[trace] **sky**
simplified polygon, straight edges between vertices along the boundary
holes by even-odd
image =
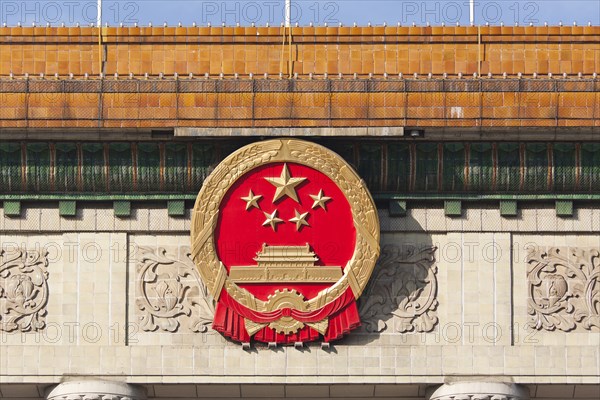
[[[284,9],[283,0],[216,0],[212,1],[186,0],[102,0],[103,24],[115,25],[149,25],[176,24],[220,25],[224,22],[228,25],[279,25],[284,19]],[[353,24],[364,25],[369,23],[376,25],[389,24],[416,25],[441,25],[469,24],[469,0],[442,1],[420,0],[409,1],[351,0],[326,1],[320,0],[292,0],[292,23],[323,25]],[[575,21],[580,25],[600,25],[600,0],[544,0],[534,1],[500,0],[490,1],[474,0],[474,24],[507,25],[542,25],[546,22],[550,25],[566,24],[571,25]],[[12,26],[20,22],[24,25],[45,25],[49,23],[54,26],[96,23],[97,16],[97,0],[0,0],[0,22]]]

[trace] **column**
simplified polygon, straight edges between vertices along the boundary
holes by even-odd
[[[76,380],[62,383],[50,388],[46,393],[46,400],[141,400],[146,399],[145,389],[139,386],[120,382],[100,380]]]
[[[430,400],[525,400],[529,399],[528,389],[523,386],[511,383],[491,382],[454,382],[447,383],[434,390],[427,398]]]

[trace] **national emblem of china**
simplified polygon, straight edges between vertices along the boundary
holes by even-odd
[[[375,205],[364,183],[350,166],[338,155],[319,145],[297,139],[281,139],[258,142],[239,149],[220,163],[205,181],[195,203],[191,233],[193,259],[207,288],[217,302],[212,328],[234,340],[245,343],[254,341],[285,344],[320,340],[326,342],[338,339],[360,325],[356,302],[366,285],[379,255],[379,223]]]

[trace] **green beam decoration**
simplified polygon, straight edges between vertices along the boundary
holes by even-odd
[[[562,217],[572,217],[574,212],[573,202],[572,201],[564,200],[557,200],[555,204],[556,215]]]
[[[59,201],[63,200],[84,201],[116,201],[120,200],[125,201],[157,201],[180,200],[196,200],[196,194],[173,194],[165,193],[157,194],[153,193],[149,194],[137,194],[133,193],[121,194],[97,194],[91,193],[73,194],[69,193],[55,194],[25,194],[0,194],[0,200],[31,201]]]
[[[131,214],[131,202],[127,201],[118,200],[113,202],[114,215],[118,217],[129,217]]]
[[[462,214],[462,202],[459,200],[446,200],[444,203],[444,211],[446,216],[461,216]]]
[[[3,202],[4,214],[6,216],[12,216],[10,217],[20,216],[21,212],[21,202],[19,201],[5,201]]]
[[[393,217],[405,216],[407,212],[407,202],[402,200],[391,200],[388,205],[389,213],[390,216]]]
[[[500,203],[500,214],[503,216],[517,216],[518,212],[517,201],[513,200],[501,200]]]
[[[63,201],[59,201],[59,215],[64,216],[75,216],[76,214],[76,201],[68,200],[61,200]]]
[[[345,138],[316,138],[315,141],[337,152],[357,170],[374,195],[396,195],[400,194],[421,195],[540,195],[573,194],[580,195],[600,193],[600,142],[445,142],[409,141],[402,139],[360,139],[349,141]],[[43,143],[11,141],[0,143],[0,185],[3,194],[55,194],[59,195],[72,194],[109,196],[126,195],[195,195],[212,169],[234,150],[248,143],[249,139],[226,139],[167,142],[55,142]]]
[[[465,202],[496,201],[540,201],[553,202],[557,200],[580,201],[600,201],[600,193],[594,194],[564,194],[560,193],[552,194],[475,194],[468,193],[446,194],[433,193],[415,194],[388,193],[374,193],[373,198],[377,201],[384,201],[388,202],[393,200],[406,201],[434,201],[457,200]],[[68,193],[58,194],[0,194],[0,201],[26,201],[31,202],[72,200],[84,202],[89,201],[159,201],[182,200],[195,200],[198,194],[175,194],[165,193],[159,194],[155,193],[145,194],[72,194]]]
[[[575,201],[600,202],[600,142],[502,142],[480,141],[433,142],[386,138],[357,139],[350,141],[345,138],[314,138],[317,142],[333,150],[349,162],[365,181],[375,200],[393,216],[405,217],[409,203],[443,202],[446,215],[461,216],[463,203],[489,201],[499,205],[501,215],[506,217],[517,216],[519,202],[546,202],[555,204],[556,214],[563,217],[573,216]],[[85,207],[88,201],[113,202],[115,216],[126,217],[131,216],[131,202],[157,201],[166,202],[167,213],[172,216],[185,216],[185,202],[194,201],[204,181],[217,164],[235,150],[255,139],[249,138],[144,142],[140,141],[55,142],[5,141],[0,143],[0,201],[4,202],[4,215],[21,216],[21,202],[57,201],[60,216],[75,216],[78,207]]]
[[[348,141],[334,138],[322,138],[316,140],[344,157],[360,174],[377,200],[386,202],[391,216],[405,216],[409,201],[443,201],[446,216],[462,216],[462,202],[485,201],[499,201],[500,214],[507,217],[518,215],[518,201],[555,201],[556,214],[565,217],[573,216],[575,201],[600,201],[600,142],[457,142],[435,143],[384,139]],[[249,139],[222,139],[222,140],[155,143],[143,142],[40,142],[10,141],[0,143],[0,200],[4,201],[4,215],[20,217],[22,201],[58,201],[60,216],[75,216],[78,202],[93,201],[113,201],[116,216],[130,217],[132,201],[167,201],[167,213],[172,216],[185,216],[185,201],[194,200],[205,179],[216,164],[233,151],[247,143]]]
[[[182,200],[172,200],[167,202],[167,205],[168,215],[173,216],[184,216],[185,214],[185,202]]]

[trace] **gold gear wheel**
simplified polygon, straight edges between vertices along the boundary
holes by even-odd
[[[272,311],[285,308],[296,309],[296,310],[305,311],[308,309],[308,304],[304,301],[304,296],[295,290],[286,289],[278,290],[268,296],[268,300],[266,306],[267,311]],[[290,316],[284,316],[278,320],[270,323],[268,326],[280,333],[285,334],[293,334],[306,325]]]

